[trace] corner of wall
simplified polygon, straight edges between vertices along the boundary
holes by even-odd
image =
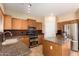
[[[0,3],[0,7],[3,13],[5,14],[5,9],[2,3]]]

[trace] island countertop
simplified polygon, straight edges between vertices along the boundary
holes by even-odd
[[[60,38],[54,37],[52,38],[46,38],[45,40],[58,44],[62,45],[70,40],[67,38]]]
[[[46,56],[69,56],[70,54],[70,45],[69,47],[70,43],[70,42],[68,38],[61,38],[55,37],[53,38],[46,38],[43,42],[43,54]]]

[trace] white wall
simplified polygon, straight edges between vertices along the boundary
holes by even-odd
[[[58,18],[57,22],[61,22],[73,20],[79,19],[79,8],[74,11],[72,13],[71,11],[68,13],[66,13],[60,16],[58,16]]]
[[[66,14],[62,14],[64,15],[58,17],[58,22],[62,22],[66,21],[75,20],[76,19],[76,15],[75,12],[70,12]]]
[[[1,16],[0,19],[0,32],[3,32],[4,28],[4,16]],[[3,13],[5,13],[5,11],[3,10],[5,10],[3,5],[1,4],[0,3],[0,7]]]
[[[44,35],[45,33],[44,37],[46,38],[49,38],[56,37],[56,20],[55,16],[47,16],[46,18],[45,16],[44,28]]]
[[[10,11],[6,11],[7,14],[10,15],[15,18],[18,18],[26,20],[27,18],[31,18],[37,21],[38,22],[42,22],[43,18],[44,17],[36,17],[32,16],[28,17],[26,14],[15,12],[13,12],[9,10]]]
[[[0,32],[3,32],[3,21],[1,16],[0,19]]]
[[[5,9],[3,5],[3,4],[0,3],[0,7],[2,10],[5,15]]]

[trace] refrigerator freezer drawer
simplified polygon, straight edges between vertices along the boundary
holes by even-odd
[[[78,41],[71,41],[71,50],[76,51],[78,51]]]

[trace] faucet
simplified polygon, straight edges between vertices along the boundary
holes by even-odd
[[[9,31],[7,31],[3,33],[3,41],[5,41],[6,40],[5,35],[7,33],[9,33],[12,38],[12,33]]]
[[[4,34],[9,33],[11,37],[12,35],[13,34],[9,31],[7,31],[3,33],[6,33]]]

